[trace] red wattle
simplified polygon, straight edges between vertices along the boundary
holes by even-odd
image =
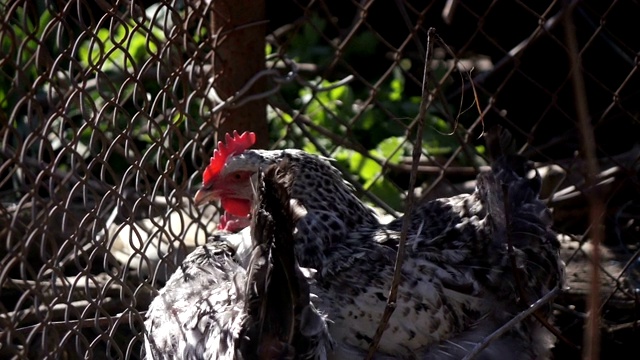
[[[224,209],[231,214],[236,216],[243,217],[250,215],[250,202],[249,200],[233,198],[221,198],[221,204]]]

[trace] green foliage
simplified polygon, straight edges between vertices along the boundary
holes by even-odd
[[[113,33],[110,29],[99,29],[95,38],[85,42],[80,48],[78,52],[81,64],[87,68],[91,68],[96,67],[103,71],[107,72],[116,69],[120,71],[133,71],[135,67],[140,65],[152,55],[158,55],[158,43],[162,42],[166,40],[163,32],[158,27],[152,27],[151,33],[144,29],[139,25],[130,20],[125,23],[119,24]]]
[[[200,100],[186,101],[187,107],[175,103],[183,83],[177,82],[169,92],[161,92],[166,84],[144,80],[140,73],[142,66],[150,59],[162,56],[184,56],[183,49],[172,51],[171,46],[181,46],[167,43],[164,27],[148,19],[126,20],[108,28],[94,29],[94,34],[83,32],[75,53],[60,57],[58,72],[47,77],[40,77],[35,60],[36,52],[46,48],[53,54],[66,44],[43,44],[43,35],[53,16],[47,9],[41,10],[36,20],[29,18],[22,7],[17,7],[11,16],[7,17],[5,25],[11,35],[0,38],[1,51],[9,56],[0,73],[0,108],[13,109],[22,93],[16,90],[15,78],[20,77],[18,85],[29,89],[39,79],[36,90],[42,93],[82,74],[82,78],[95,80],[92,87],[84,87],[81,99],[71,99],[65,108],[64,118],[55,120],[55,128],[64,129],[54,136],[61,145],[77,141],[80,147],[90,147],[93,132],[99,130],[107,141],[117,140],[120,130],[135,140],[130,145],[140,154],[154,147],[178,147],[167,133],[176,128],[185,130],[189,119],[202,119],[202,112],[209,110]],[[407,94],[406,72],[412,67],[410,59],[402,59],[392,71],[392,75],[372,92],[366,83],[376,83],[375,74],[363,81],[346,82],[339,78],[351,72],[335,62],[335,39],[330,39],[332,29],[326,20],[312,13],[288,44],[287,56],[300,63],[312,63],[321,70],[331,64],[335,78],[315,77],[302,86],[297,83],[284,85],[281,92],[286,102],[308,117],[318,127],[363,146],[357,150],[347,148],[309,127],[315,145],[294,125],[291,116],[270,110],[271,128],[273,141],[293,132],[286,145],[317,153],[316,144],[324,148],[367,189],[397,209],[401,209],[402,189],[395,185],[384,172],[410,154],[412,146],[405,132],[419,112],[420,97]],[[434,155],[448,155],[457,147],[450,124],[431,112],[426,117],[427,125],[423,140],[423,152]],[[364,30],[352,35],[340,56],[345,63],[379,55],[380,41],[372,31]],[[210,36],[206,27],[190,28],[192,38],[204,41]],[[162,151],[144,156],[144,161],[163,163]],[[16,127],[25,126],[33,119],[13,119]],[[280,52],[271,44],[265,50],[266,57]],[[124,158],[117,160],[118,156],[129,156],[113,153],[113,161],[127,163]],[[165,59],[167,64],[180,63],[183,59]],[[158,19],[163,19],[162,13],[153,11]],[[91,151],[83,152],[80,156],[91,156]]]
[[[363,184],[364,189],[370,191],[383,200],[390,206],[399,210],[402,207],[399,189],[392,183],[383,176],[383,167],[379,161],[386,159],[389,164],[399,164],[401,158],[405,151],[405,139],[402,137],[389,137],[378,144],[376,148],[369,151],[367,156],[353,150],[343,149],[335,154],[335,159],[352,173],[356,175]]]
[[[314,13],[305,23],[298,35],[293,38],[290,49],[287,55],[295,61],[313,63],[319,66],[325,66],[332,58],[332,50],[328,45],[323,45],[321,35],[324,31],[326,27],[326,21]]]
[[[152,58],[163,56],[163,64],[176,63],[167,56],[184,56],[184,48],[167,51],[170,46],[182,46],[168,44],[163,24],[149,19],[165,19],[161,10],[147,11],[146,16],[119,22],[98,22],[100,28],[84,29],[85,25],[54,18],[52,10],[57,5],[38,2],[25,5],[19,4],[8,9],[0,35],[0,47],[3,57],[0,73],[0,110],[12,112],[10,122],[21,136],[26,136],[44,121],[48,122],[46,137],[62,171],[72,159],[66,160],[59,154],[72,153],[63,149],[75,149],[71,157],[79,156],[89,161],[110,142],[122,141],[124,132],[133,141],[126,141],[126,151],[113,151],[109,157],[109,166],[116,172],[99,175],[115,182],[130,167],[133,157],[143,154],[138,165],[146,169],[161,168],[168,160],[167,148],[179,148],[178,137],[170,135],[170,128],[185,130],[185,119],[203,119],[200,115],[205,107],[197,100],[176,104],[183,83],[178,83],[171,89],[173,93],[161,91],[166,84],[152,80],[156,74],[144,73],[150,69],[142,66]],[[30,93],[35,93],[34,101],[51,98],[63,111],[59,112],[51,110],[51,117],[44,119],[23,99]],[[71,91],[70,84],[89,79],[83,84],[81,93]],[[54,69],[42,68],[50,64],[50,59],[54,59]],[[34,146],[24,151],[35,153],[39,150]],[[101,171],[97,165],[93,170]]]
[[[405,96],[405,79],[400,67],[393,70],[393,77],[382,86],[376,96],[376,101],[380,106],[362,106],[363,100],[369,94],[362,93],[358,94],[350,85],[319,79],[309,82],[309,86],[301,88],[294,103],[298,106],[298,110],[308,116],[314,124],[337,135],[346,137],[368,148],[366,153],[341,147],[332,140],[315,131],[310,130],[317,144],[326,149],[335,149],[332,155],[343,167],[356,176],[366,190],[370,191],[396,209],[402,210],[401,200],[403,191],[384,176],[385,168],[382,164],[399,164],[403,156],[409,156],[412,148],[406,138],[405,129],[418,113],[421,99],[417,96],[409,97]],[[426,119],[428,131],[424,132],[422,145],[425,153],[433,155],[448,155],[456,148],[457,142],[451,134],[453,130],[446,121],[432,114],[428,114]],[[301,135],[303,150],[313,153],[318,153],[316,146]],[[279,114],[278,118],[289,126],[292,121],[291,116]],[[401,117],[392,120],[382,111],[381,107]],[[285,131],[282,127],[277,136],[282,137]],[[272,119],[277,117],[273,111],[269,113]],[[357,114],[359,120],[351,122]]]
[[[17,98],[16,90],[27,90],[38,76],[38,69],[35,63],[34,58],[45,29],[53,17],[49,10],[44,10],[35,22],[30,18],[23,7],[16,7],[14,13],[3,20],[2,38],[0,38],[0,48],[3,55],[3,65],[0,70],[0,109],[12,109],[18,98],[11,99],[13,90],[13,96]],[[18,76],[18,82],[14,80]],[[20,69],[19,73],[15,69]]]
[[[308,116],[317,124],[337,134],[344,134],[346,130],[342,125],[354,114],[350,107],[353,103],[354,99],[353,93],[350,87],[344,85],[338,86],[326,80],[317,80],[311,83],[312,87],[303,87],[299,93],[299,97],[296,101]]]
[[[404,190],[397,186],[383,173],[389,169],[388,165],[400,164],[402,158],[411,156],[413,133],[409,142],[406,138],[406,130],[419,113],[421,97],[406,94],[406,73],[412,66],[410,59],[401,59],[393,70],[390,78],[379,86],[373,96],[368,88],[359,87],[360,83],[333,81],[325,78],[317,77],[294,93],[284,92],[287,103],[296,105],[296,110],[305,115],[316,125],[332,133],[364,146],[365,150],[356,150],[347,148],[311,128],[307,128],[313,137],[314,144],[291,124],[291,116],[269,112],[271,119],[277,118],[286,125],[277,129],[278,138],[284,137],[285,132],[298,134],[299,143],[289,145],[301,147],[308,152],[317,153],[316,144],[328,150],[341,166],[356,176],[363,186],[397,210],[402,210],[401,198]],[[288,56],[299,62],[310,62],[322,67],[335,57],[333,47],[326,37],[327,22],[312,14],[292,41]],[[426,114],[422,145],[423,153],[435,156],[450,156],[459,145],[451,125],[433,112]],[[341,57],[349,64],[352,57],[361,59],[375,55],[379,41],[371,31],[361,31],[353,36]],[[433,75],[442,77],[444,73],[437,72]],[[338,66],[333,74],[341,74]],[[371,84],[376,82],[372,79],[367,79]]]

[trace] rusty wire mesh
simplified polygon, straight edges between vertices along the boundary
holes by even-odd
[[[216,47],[222,35],[212,32],[212,14],[228,5],[220,1],[100,2],[0,1],[0,117],[0,358],[141,358],[144,311],[157,290],[189,250],[203,242],[216,225],[217,207],[195,208],[190,200],[201,179],[199,172],[214,147],[214,138],[224,111],[268,100],[267,132],[257,134],[273,148],[297,147],[333,157],[366,201],[393,217],[401,212],[410,170],[410,134],[421,97],[427,28],[434,27],[439,38],[429,65],[429,112],[419,173],[419,195],[426,200],[472,190],[474,177],[485,164],[480,135],[484,125],[499,123],[511,130],[522,152],[538,163],[545,180],[543,192],[554,212],[556,229],[563,234],[563,254],[572,288],[558,300],[558,327],[575,345],[580,345],[585,314],[584,297],[588,293],[589,219],[576,103],[587,104],[596,142],[600,171],[594,188],[607,205],[602,218],[605,230],[603,268],[603,347],[610,354],[627,349],[633,336],[637,337],[639,270],[639,115],[638,38],[629,28],[640,14],[639,2],[578,2],[567,5],[557,1],[481,3],[471,1],[309,2],[266,3],[267,35],[266,68],[250,78],[266,80],[265,91],[253,95],[240,88],[232,101],[216,92]],[[583,99],[574,92],[565,20],[568,13],[575,24],[586,94]],[[555,350],[565,358],[579,358],[579,352],[561,341]]]

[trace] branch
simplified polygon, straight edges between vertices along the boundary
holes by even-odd
[[[565,4],[564,9],[565,40],[568,50],[569,58],[571,62],[570,72],[573,88],[578,126],[581,137],[582,147],[582,155],[585,160],[585,180],[588,190],[594,185],[598,172],[598,165],[596,155],[595,139],[589,115],[588,102],[582,71],[582,67],[576,31],[572,16],[577,1],[570,1]],[[591,287],[587,300],[589,317],[585,325],[583,359],[596,359],[600,358],[600,268],[600,243],[604,236],[603,231],[601,217],[604,212],[604,205],[598,191],[588,191],[587,195],[589,202],[589,219],[591,227],[592,254],[591,259]]]
[[[377,349],[382,336],[387,326],[388,322],[396,307],[397,294],[399,285],[402,277],[401,271],[405,249],[405,244],[411,220],[411,214],[413,209],[415,198],[413,190],[414,189],[417,175],[417,167],[421,156],[422,148],[422,138],[427,106],[430,102],[430,95],[428,87],[429,64],[432,56],[433,48],[432,37],[435,33],[435,28],[429,28],[427,35],[427,46],[423,76],[422,91],[422,98],[418,116],[416,120],[416,138],[412,153],[413,159],[412,170],[410,176],[409,188],[399,241],[395,264],[394,275],[386,306],[381,320],[369,348],[366,359],[372,359]]]
[[[500,337],[527,317],[533,314],[541,307],[545,305],[560,292],[560,288],[556,286],[544,296],[537,301],[526,310],[519,313],[513,318],[484,339],[473,348],[462,360],[469,360],[475,358],[482,351],[494,341]]]

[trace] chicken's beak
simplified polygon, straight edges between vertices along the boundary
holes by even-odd
[[[219,199],[219,194],[215,191],[208,189],[199,189],[196,193],[194,197],[194,204],[197,206],[203,205]]]

